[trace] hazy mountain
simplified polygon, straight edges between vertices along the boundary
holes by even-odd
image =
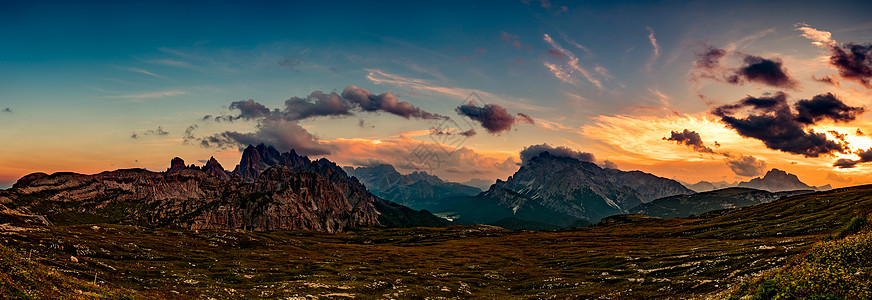
[[[761,190],[746,188],[732,187],[717,190],[687,195],[678,195],[657,199],[651,202],[642,204],[629,210],[630,213],[665,218],[686,217],[692,215],[697,215],[716,210],[761,204],[770,202],[784,197],[814,192],[811,190],[806,190],[775,192],[776,193]]]
[[[154,172],[138,169],[108,171],[93,175],[70,173],[34,173],[21,178],[12,189],[0,192],[0,201],[5,209],[23,215],[19,220],[32,223],[36,216],[44,216],[49,222],[68,223],[122,223],[195,229],[244,228],[265,230],[274,229],[303,229],[330,232],[339,232],[351,227],[380,225],[391,226],[441,226],[445,222],[426,211],[418,212],[404,206],[381,199],[368,192],[357,180],[347,176],[341,168],[326,159],[312,161],[293,152],[279,153],[274,148],[261,145],[246,148],[232,178],[212,159],[202,168],[186,167],[180,158],[173,159],[168,172]],[[15,213],[4,212],[9,219]]]
[[[352,168],[344,166],[343,170],[351,176],[355,177],[375,195],[387,200],[416,209],[427,209],[431,207],[443,198],[462,196],[472,196],[482,192],[481,189],[453,182],[446,182],[436,176],[417,171],[409,174],[402,175],[391,165],[384,164],[376,166]]]
[[[614,169],[604,169],[593,163],[585,162],[572,158],[551,155],[546,151],[526,163],[514,174],[505,181],[499,180],[486,191],[473,197],[457,197],[445,199],[432,211],[443,212],[451,212],[459,223],[480,223],[491,224],[508,217],[534,222],[541,227],[541,223],[565,227],[580,219],[593,222],[610,215],[625,213],[630,209],[642,203],[662,197],[694,193],[678,182],[638,171],[626,172]],[[512,223],[516,224],[520,221],[512,219]]]
[[[478,188],[482,190],[487,190],[496,181],[492,180],[488,180],[479,178],[473,178],[468,181],[460,183],[462,184]]]
[[[815,188],[806,184],[799,180],[797,176],[778,169],[772,169],[765,174],[762,178],[758,177],[746,182],[740,182],[737,187],[744,187],[769,191],[772,192],[796,190],[815,190]]]
[[[730,187],[734,187],[738,185],[738,182],[729,183],[725,181],[714,182],[704,181],[700,181],[694,184],[686,183],[682,182],[683,185],[688,188],[697,192],[703,192],[726,188]]]

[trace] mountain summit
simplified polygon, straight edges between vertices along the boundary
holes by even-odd
[[[797,176],[775,168],[767,172],[762,178],[758,177],[746,182],[742,182],[738,184],[738,187],[751,188],[773,192],[800,190],[816,190],[816,188],[808,185],[799,180]]]
[[[357,178],[374,194],[385,199],[416,209],[429,209],[443,198],[463,196],[473,196],[482,192],[480,189],[454,182],[447,182],[434,175],[421,171],[417,171],[405,175],[398,172],[393,166],[385,164],[375,166],[363,167],[347,167],[343,168],[348,174]]]
[[[629,209],[646,202],[663,197],[694,193],[679,182],[639,171],[626,172],[615,169],[603,169],[595,164],[568,157],[556,156],[543,152],[526,163],[514,174],[505,181],[499,180],[486,191],[476,196],[447,199],[439,211],[455,212],[461,222],[484,223],[492,223],[505,218],[511,218],[560,226],[567,226],[580,219],[590,222],[595,222],[610,215],[626,213]]]

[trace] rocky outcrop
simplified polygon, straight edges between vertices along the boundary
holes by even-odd
[[[201,168],[203,172],[211,176],[224,180],[228,180],[231,178],[228,174],[220,164],[214,157],[210,157],[209,161],[207,162],[205,166]]]
[[[340,232],[352,227],[367,226],[441,226],[445,222],[426,211],[415,211],[379,198],[371,194],[355,179],[348,176],[335,164],[325,159],[311,161],[292,152],[271,156],[263,156],[256,149],[278,153],[272,147],[250,146],[240,165],[236,170],[245,169],[245,179],[255,175],[253,180],[231,179],[215,159],[211,158],[204,167],[185,167],[181,159],[174,159],[168,172],[153,172],[141,169],[116,170],[90,175],[72,173],[34,174],[23,177],[10,190],[2,191],[4,209],[21,213],[45,216],[49,221],[64,224],[93,223],[122,223],[149,226],[202,229],[234,228],[260,230],[285,229],[301,229],[328,232]],[[281,156],[284,164],[268,165],[279,160],[267,160]]]
[[[748,188],[731,187],[728,188],[688,195],[678,195],[657,199],[648,203],[644,203],[634,208],[630,209],[629,213],[665,218],[687,217],[693,215],[699,215],[711,211],[755,205],[766,203],[785,197],[814,192],[810,190],[800,190],[794,191],[772,192]]]

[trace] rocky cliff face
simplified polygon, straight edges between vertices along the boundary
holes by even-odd
[[[374,194],[382,198],[417,209],[430,209],[443,198],[463,196],[473,196],[483,192],[477,188],[453,182],[446,182],[436,176],[423,172],[418,171],[404,175],[400,173],[391,165],[384,164],[376,166],[352,168],[347,166],[343,169],[348,174],[357,178]]]
[[[397,226],[438,226],[444,224],[440,219],[427,212],[419,212],[388,202],[369,193],[360,183],[346,175],[339,167],[325,159],[312,162],[292,152],[272,156],[274,148],[261,146],[249,146],[232,179],[213,157],[204,167],[185,167],[181,159],[173,159],[169,171],[160,173],[137,169],[112,171],[91,175],[68,173],[43,174],[37,173],[23,177],[10,190],[2,191],[3,209],[26,215],[43,215],[50,221],[61,223],[126,223],[150,226],[166,226],[193,229],[239,228],[260,230],[283,229],[303,229],[337,233],[351,227],[380,225]],[[257,147],[269,154],[262,156]]]
[[[765,174],[763,178],[758,177],[746,182],[742,182],[737,185],[740,187],[753,188],[773,192],[799,190],[815,190],[817,189],[801,182],[797,176],[778,169],[772,169]]]
[[[505,181],[499,180],[483,193],[465,200],[461,198],[451,199],[452,204],[443,205],[440,210],[457,212],[460,219],[472,219],[478,222],[488,223],[509,217],[562,226],[566,226],[579,219],[595,222],[604,217],[616,214],[626,213],[628,209],[657,198],[675,195],[692,194],[693,192],[676,181],[637,171],[627,172],[614,169],[603,169],[594,164],[567,157],[554,156],[544,152],[523,165],[517,172]]]

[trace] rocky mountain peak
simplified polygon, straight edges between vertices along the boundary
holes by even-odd
[[[201,170],[211,176],[213,176],[223,180],[227,180],[230,179],[230,176],[224,169],[220,164],[214,157],[210,157],[210,158],[206,164]]]
[[[737,186],[765,190],[771,192],[798,190],[814,190],[815,188],[803,183],[797,176],[778,169],[771,169],[762,178],[758,177],[746,182],[742,182]]]
[[[171,160],[170,164],[170,168],[168,168],[166,172],[175,172],[180,171],[186,169],[186,167],[185,163],[183,159],[179,157],[175,157]]]

